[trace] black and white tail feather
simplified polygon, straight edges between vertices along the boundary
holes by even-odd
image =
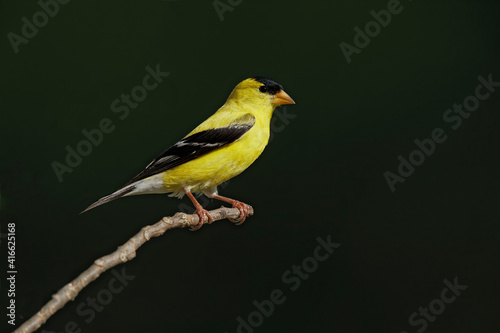
[[[111,194],[101,198],[99,200],[92,204],[80,213],[81,214],[96,207],[109,202],[127,195],[134,191],[136,187],[134,184],[131,184],[118,190]]]

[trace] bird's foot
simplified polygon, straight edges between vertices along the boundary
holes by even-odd
[[[205,223],[209,223],[209,224],[213,222],[213,218],[210,215],[207,210],[205,210],[201,205],[196,208],[196,212],[195,212],[198,216],[199,217],[199,221],[198,224],[190,228],[190,231],[195,231],[201,228]]]
[[[238,218],[237,219],[233,219],[229,218],[229,220],[237,225],[241,225],[246,219],[249,216],[250,208],[248,205],[242,202],[235,200],[232,202],[233,208],[237,208],[240,212],[240,214]]]

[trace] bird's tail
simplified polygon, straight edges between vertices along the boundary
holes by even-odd
[[[100,198],[99,200],[92,204],[80,213],[81,214],[96,207],[114,200],[127,195],[134,191],[136,187],[134,184],[131,184],[127,186],[122,188],[107,196]]]

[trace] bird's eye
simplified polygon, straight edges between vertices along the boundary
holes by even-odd
[[[260,87],[259,90],[260,92],[265,93],[269,90],[268,89],[267,86],[264,85]]]

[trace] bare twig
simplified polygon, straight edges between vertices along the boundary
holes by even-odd
[[[140,232],[134,236],[112,253],[98,259],[86,270],[75,279],[66,285],[53,295],[51,300],[46,304],[33,316],[13,332],[16,333],[28,333],[33,332],[46,322],[52,315],[60,309],[68,302],[76,297],[83,288],[96,279],[105,271],[119,264],[133,259],[136,255],[136,250],[152,238],[160,236],[167,230],[180,227],[192,227],[197,225],[199,221],[198,215],[194,214],[187,214],[179,212],[172,217],[165,217],[155,224],[150,226],[143,227]],[[240,213],[238,209],[222,207],[208,212],[214,221],[221,220],[228,218],[237,219]],[[249,206],[250,210],[250,215],[253,215],[253,208]]]

